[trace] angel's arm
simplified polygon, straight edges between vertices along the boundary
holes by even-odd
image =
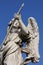
[[[24,32],[24,33],[28,34],[28,30],[26,26],[25,26],[23,22],[20,14],[15,16],[19,19],[20,28],[21,27]]]
[[[23,19],[19,19],[20,26],[25,33],[28,34],[28,30],[26,26],[24,24],[22,20]]]

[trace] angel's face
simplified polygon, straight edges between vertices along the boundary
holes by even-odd
[[[19,24],[18,20],[15,20],[14,25],[16,27],[20,26],[19,25]]]

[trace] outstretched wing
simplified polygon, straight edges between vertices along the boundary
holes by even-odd
[[[28,23],[27,28],[32,36],[33,38],[38,37],[38,41],[39,39],[39,29],[36,21],[35,18],[31,17],[28,18]]]
[[[35,18],[31,17],[28,19],[28,24],[27,28],[30,33],[31,41],[30,40],[30,45],[32,49],[30,50],[34,51],[34,53],[32,52],[33,53],[35,58],[38,58],[38,59],[37,59],[33,61],[38,62],[38,60],[40,58],[39,51],[39,47],[38,49],[39,45],[39,29],[36,21]],[[30,47],[28,46],[27,46],[28,48]],[[31,42],[32,42],[32,43],[31,44]]]

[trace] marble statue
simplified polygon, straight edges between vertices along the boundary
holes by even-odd
[[[39,54],[39,49],[38,51],[39,47],[38,49],[39,45],[39,31],[38,26],[36,22],[35,18],[32,17],[28,18],[28,23],[27,27],[25,26],[22,20],[20,12],[22,8],[24,5],[23,3],[17,14],[15,14],[15,17],[9,22],[7,30],[6,36],[0,49],[0,65],[10,65],[8,64],[13,65],[25,65],[30,62],[37,63],[35,62],[39,62],[40,55]],[[27,55],[25,59],[23,61],[22,52],[26,53]],[[24,45],[21,43],[25,42],[23,43],[25,44],[26,41],[26,47],[25,48],[21,47]]]
[[[29,39],[26,40],[27,44],[26,42],[26,48],[22,50],[27,53],[27,55],[26,60],[28,60],[24,62],[27,63],[29,62],[29,60],[34,63],[40,62],[39,61],[40,57],[39,50],[39,30],[38,26],[34,17],[29,17],[28,19],[28,23],[27,28],[29,31]],[[25,49],[26,49],[26,50],[25,51]]]

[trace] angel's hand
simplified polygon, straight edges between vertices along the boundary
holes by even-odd
[[[20,19],[21,19],[21,14],[15,14],[15,18]]]

